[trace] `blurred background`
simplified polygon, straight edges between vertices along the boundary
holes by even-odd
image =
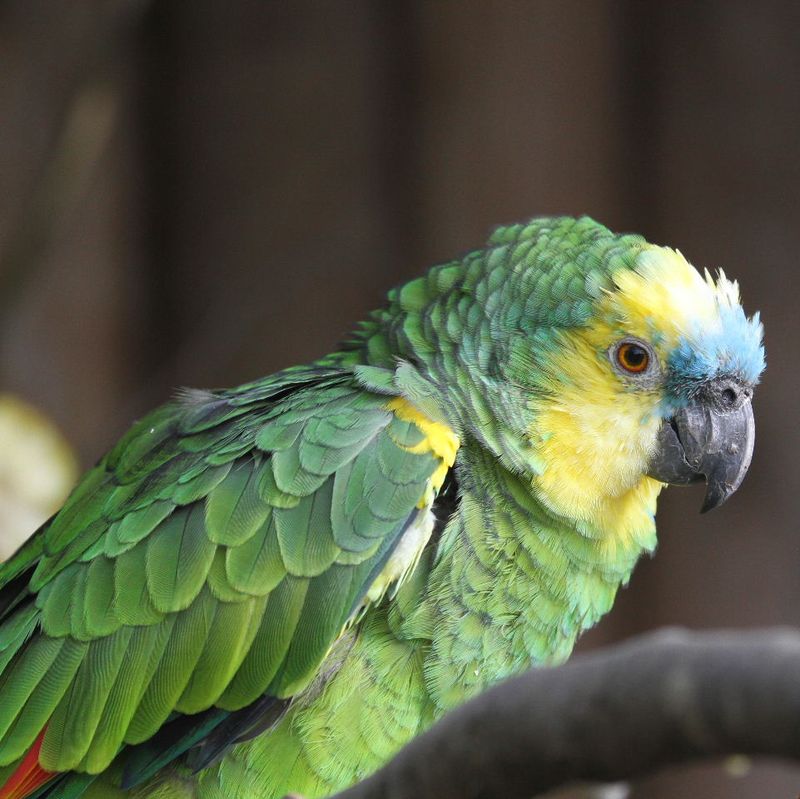
[[[328,0],[193,2],[0,0],[0,390],[30,404],[53,420],[86,468],[136,419],[181,385],[212,387],[238,383],[326,352],[397,283],[484,241],[492,226],[543,214],[589,214],[612,227],[677,247],[697,266],[720,267],[741,281],[746,308],[764,314],[769,366],[755,400],[758,437],[752,471],[732,502],[707,517],[698,516],[702,490],[670,490],[661,498],[658,557],[641,563],[610,616],[580,644],[585,649],[659,626],[746,627],[800,622],[798,366],[797,356],[800,223],[800,5],[794,2],[593,0]],[[738,779],[719,765],[691,767],[633,785],[635,797],[795,797],[800,789],[800,769],[760,762]],[[62,485],[75,478],[69,456],[54,442]],[[0,451],[7,452],[16,424],[0,429]]]

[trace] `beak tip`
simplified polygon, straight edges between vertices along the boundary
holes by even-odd
[[[736,487],[713,482],[709,482],[700,513],[704,514],[719,507],[726,502],[736,489]]]
[[[701,507],[700,512],[701,514],[705,514],[714,509],[718,507],[721,503],[710,499],[706,497]]]

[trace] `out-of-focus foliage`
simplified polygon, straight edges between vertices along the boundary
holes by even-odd
[[[71,449],[53,423],[38,411],[17,398],[7,394],[0,394],[0,560],[5,559],[44,521],[60,506],[77,478],[78,466]]]

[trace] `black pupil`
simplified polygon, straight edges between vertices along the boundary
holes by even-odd
[[[641,347],[634,344],[629,344],[624,347],[623,356],[624,364],[630,368],[639,368],[644,364],[647,358],[647,352]]]

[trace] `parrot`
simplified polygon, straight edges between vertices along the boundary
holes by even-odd
[[[83,477],[61,509],[0,567],[0,799],[95,797],[177,799],[271,799],[293,793],[313,799],[335,793],[372,773],[445,713],[496,683],[529,668],[556,665],[568,658],[578,637],[607,613],[640,557],[656,549],[655,504],[664,486],[706,482],[703,511],[717,507],[738,489],[750,464],[754,442],[753,393],[765,364],[762,323],[742,310],[737,282],[694,268],[680,252],[631,233],[618,234],[586,217],[542,217],[495,229],[485,245],[400,286],[332,354],[228,390],[186,389],[142,419]]]

